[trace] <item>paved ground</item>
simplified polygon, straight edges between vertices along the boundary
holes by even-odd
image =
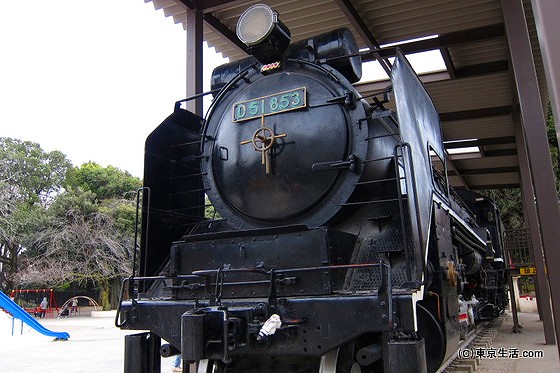
[[[66,341],[54,341],[52,337],[47,337],[24,325],[22,334],[20,336],[20,321],[16,320],[14,336],[11,335],[12,321],[4,312],[0,311],[0,373],[62,373],[71,372],[106,373],[123,372],[124,336],[137,331],[122,331],[114,326],[114,317],[93,318],[85,315],[81,316],[57,319],[47,319],[40,321],[44,326],[55,331],[67,331],[70,335],[70,339]],[[166,373],[171,372],[171,359],[162,359],[162,372]]]
[[[11,335],[12,321],[4,312],[0,312],[0,373],[27,373],[36,372],[45,373],[78,372],[99,373],[123,372],[124,335],[132,332],[122,331],[114,326],[114,317],[93,318],[86,315],[59,319],[47,319],[42,322],[44,326],[52,330],[69,332],[71,338],[67,341],[55,341],[51,338],[44,336],[24,325],[21,336],[19,320],[15,325],[15,336]],[[502,347],[508,351],[543,351],[544,358],[523,359],[505,358],[483,359],[476,372],[490,373],[560,372],[560,365],[557,346],[544,345],[542,325],[535,314],[520,313],[520,322],[523,327],[523,334],[510,334],[513,323],[510,315],[506,318],[497,337],[489,348],[497,351]],[[171,372],[171,359],[162,359],[162,373]]]
[[[560,372],[560,364],[557,345],[544,345],[543,324],[539,319],[537,314],[525,313],[519,313],[519,318],[520,324],[523,328],[521,334],[515,334],[511,333],[513,322],[510,313],[503,323],[495,340],[486,352],[491,351],[499,352],[502,347],[504,353],[508,356],[504,358],[488,358],[482,359],[477,371],[481,373],[508,373],[553,372]],[[522,354],[524,350],[533,355],[536,350],[538,355],[542,350],[543,358],[515,358],[516,354]]]

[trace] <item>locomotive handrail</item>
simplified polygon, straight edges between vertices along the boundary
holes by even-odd
[[[215,102],[219,102],[223,95],[234,85],[241,79],[242,79],[248,74],[248,70],[255,67],[256,65],[257,64],[253,63],[240,72],[228,82],[228,83],[218,90],[218,94],[217,95],[209,107],[205,115],[205,117],[209,114],[214,107],[215,106]]]
[[[346,54],[338,56],[329,57],[318,59],[314,63],[321,64],[329,64],[333,62],[341,59],[345,59],[353,57],[366,57],[365,60],[366,61],[378,59],[379,57],[383,58],[394,57],[397,53],[396,54],[397,47],[395,46],[384,47],[378,46],[379,47],[369,48],[365,50],[353,53]]]
[[[402,177],[398,178],[394,177],[392,178],[379,179],[375,180],[363,181],[354,183],[354,186],[363,185],[369,185],[374,184],[387,182],[400,180],[404,180],[404,178]]]
[[[204,277],[206,280],[206,290],[208,297],[212,299],[215,304],[219,304],[224,283],[224,277],[225,273],[253,273],[265,276],[270,276],[270,280],[258,281],[262,283],[270,282],[271,286],[269,298],[271,304],[276,298],[276,294],[275,284],[276,276],[281,274],[292,273],[332,270],[351,269],[383,267],[387,267],[387,280],[382,276],[383,283],[380,288],[381,292],[383,288],[390,293],[392,293],[391,289],[390,268],[387,263],[369,263],[310,267],[279,269],[273,269],[268,270],[256,268],[230,268],[222,267],[218,269],[193,271],[193,275]],[[209,292],[212,286],[212,279],[215,275],[214,293]],[[244,284],[253,283],[255,282],[241,282],[225,283],[228,284]]]
[[[370,116],[363,118],[358,120],[357,124],[360,129],[363,122],[367,122],[371,119],[389,118],[394,125],[398,128],[398,122],[392,113],[389,116],[384,114],[389,110],[383,110],[382,116],[376,116],[375,113],[378,112],[374,110]],[[381,135],[377,136],[367,137],[364,139],[367,141],[378,138],[393,136],[397,141],[400,141],[400,133],[394,131],[386,124],[384,120],[380,120],[379,123],[381,123],[388,133],[387,135]],[[365,96],[361,96],[362,99],[372,96]],[[380,102],[377,99],[373,101]]]
[[[401,218],[401,229],[403,240],[403,247],[405,259],[407,281],[411,281],[410,260],[410,253],[406,243],[408,243],[406,230],[402,191],[400,182],[401,178],[399,170],[399,164],[398,162],[399,158],[404,156],[404,147],[403,143],[400,143],[394,147],[394,152],[395,174],[399,181],[397,184],[397,191],[399,211]],[[406,186],[406,171],[402,177],[405,181]],[[401,154],[399,157],[399,148],[401,150]],[[404,163],[403,166],[404,169]]]
[[[115,325],[118,329],[125,325],[128,321],[128,319],[124,319],[122,323],[119,323],[119,321],[124,294],[124,288],[125,290],[127,283],[131,280],[129,279],[133,278],[131,275],[131,277],[124,279],[122,284],[121,286],[121,290],[119,296],[118,306],[115,317]]]
[[[187,194],[204,191],[204,192],[210,189],[208,188],[200,188],[196,189],[193,189],[185,191],[177,192],[173,193],[169,193],[169,196],[175,196]]]
[[[391,156],[384,157],[372,159],[367,159],[362,161],[363,164],[368,163],[380,161],[393,159],[394,158],[391,154]]]
[[[350,206],[363,205],[375,203],[377,203],[396,202],[400,200],[399,198],[386,198],[388,199],[383,199],[364,201],[352,202],[342,203],[341,206]],[[406,197],[402,197],[402,199],[406,199]]]
[[[207,172],[202,172],[198,173],[190,174],[185,175],[171,176],[170,175],[169,180],[175,180],[187,178],[205,176],[203,175],[207,175]],[[196,141],[199,143],[202,141]]]
[[[210,94],[218,93],[221,90],[219,89],[215,89],[213,90],[212,90],[196,94],[190,96],[181,100],[177,101],[176,100],[176,105],[180,104],[181,103],[190,101],[194,99],[200,98]]]
[[[341,83],[340,79],[333,74],[332,71],[325,68],[313,62],[305,60],[288,58],[287,61],[289,62],[293,62],[315,68],[323,72],[324,73],[336,82],[341,84]]]
[[[367,141],[371,140],[384,138],[389,137],[398,137],[398,134],[393,133],[389,133],[389,134],[380,135],[367,137],[364,139]]]
[[[459,225],[452,223],[451,228],[452,238],[458,242],[469,248],[473,248],[483,252],[487,251],[486,245],[479,242],[474,241],[472,237],[470,237],[462,231]]]
[[[407,157],[407,163],[410,169],[409,171],[411,179],[410,183],[406,183],[407,187],[407,194],[412,194],[414,203],[414,207],[416,211],[415,217],[416,219],[416,226],[420,227],[420,215],[417,191],[415,187],[416,185],[414,166],[411,154],[411,147],[409,143],[405,142],[402,142],[395,147],[395,159],[398,158],[397,155],[398,150],[400,147],[403,160]],[[420,261],[422,273],[426,273],[425,252],[422,243],[422,232],[419,231],[418,240],[419,255],[417,260]],[[405,259],[408,267],[409,264],[410,253],[405,249]],[[411,281],[411,272],[407,266],[407,281]],[[397,173],[398,175],[398,167],[395,167]],[[409,185],[412,190],[408,191]],[[400,183],[398,186],[400,192]],[[407,152],[403,150],[407,148]],[[406,178],[406,172],[405,174],[405,180]]]
[[[138,234],[139,212],[140,196],[141,192],[147,187],[141,187],[143,188],[138,188],[136,191],[136,204],[135,221],[134,242],[133,258],[132,277],[134,277],[136,265],[137,256],[138,240]]]
[[[237,82],[245,77],[249,73],[249,69],[256,67],[256,63],[251,64],[241,71],[234,77],[224,86],[221,88],[215,98],[210,105],[204,117],[204,121],[206,122],[207,118],[214,108],[217,102],[220,102],[225,93],[231,89]],[[203,127],[202,134],[202,139],[207,139],[206,134],[207,127],[205,122]],[[201,150],[203,150],[205,141],[201,141]]]
[[[129,277],[123,280],[123,284],[133,281],[146,281],[161,280],[184,279],[191,279],[194,277],[200,277],[205,278],[213,276],[219,273],[253,273],[268,276],[273,272],[277,274],[281,274],[299,272],[304,272],[328,270],[355,269],[364,268],[373,268],[387,265],[384,263],[362,263],[360,264],[334,265],[330,266],[303,267],[299,268],[277,269],[272,269],[268,270],[256,268],[224,268],[193,271],[191,275],[183,275],[165,276],[161,275],[157,276],[147,276]],[[124,293],[123,289],[120,293]]]
[[[387,322],[392,326],[392,291],[391,268],[389,262],[379,262],[377,263],[363,263],[339,265],[307,267],[282,269],[239,268],[232,268],[222,267],[218,269],[193,271],[191,275],[160,276],[141,276],[135,277],[131,276],[123,280],[119,297],[119,305],[115,317],[115,326],[121,328],[129,322],[127,317],[120,322],[121,312],[121,307],[123,303],[124,293],[126,287],[133,288],[135,282],[161,280],[205,278],[206,282],[205,288],[212,303],[219,304],[222,294],[224,284],[236,284],[271,283],[269,298],[269,304],[276,303],[276,287],[275,282],[277,275],[289,273],[338,270],[347,269],[382,268],[382,282],[378,290],[378,296],[385,298],[385,303],[387,307]],[[271,277],[267,280],[257,281],[248,281],[228,283],[224,283],[224,277],[226,273],[253,273]],[[134,292],[130,292],[132,307],[131,312],[134,313],[135,308],[138,307],[138,301],[134,297]],[[212,287],[214,287],[214,293],[209,292]],[[213,276],[216,282],[212,284]]]
[[[298,272],[318,271],[323,270],[351,269],[360,268],[365,268],[378,267],[384,265],[384,263],[364,263],[362,264],[332,265],[330,266],[303,267],[299,268],[277,269],[273,269],[267,270],[255,268],[224,268],[208,270],[202,270],[192,271],[193,275],[200,276],[207,276],[216,274],[218,271],[236,273],[255,273],[265,275],[269,275],[273,272],[279,274]]]
[[[142,204],[146,206],[145,234],[145,238],[144,242],[146,246],[145,251],[147,255],[147,243],[149,233],[150,207],[150,203],[151,191],[149,187],[144,186],[137,189],[136,194],[136,204],[135,221],[134,244],[133,259],[132,272],[131,277],[134,277],[136,271],[137,253],[138,249],[141,249],[138,244],[139,215],[140,207],[140,195],[142,195]],[[144,192],[146,192],[147,198],[146,203],[144,203]]]
[[[215,274],[219,271],[229,272],[236,273],[234,272],[243,273],[254,273],[266,275],[270,274],[270,271],[254,268],[238,268],[240,269],[223,268],[223,267],[219,269],[203,270],[201,270],[193,271],[192,274],[198,276],[207,277],[205,276],[210,276]]]

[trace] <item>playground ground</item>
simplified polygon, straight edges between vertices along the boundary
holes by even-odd
[[[12,337],[12,321],[10,317],[0,310],[0,373],[29,373],[33,372],[50,373],[73,372],[104,373],[123,372],[124,340],[124,335],[136,333],[138,331],[124,331],[114,327],[114,312],[102,313],[103,317],[91,317],[89,313],[83,312],[78,316],[63,318],[40,319],[41,324],[54,331],[64,331],[70,333],[70,339],[66,341],[54,341],[52,337],[47,337],[37,332],[24,324],[22,334],[20,334],[21,326],[19,319],[15,321],[14,333]],[[167,373],[172,371],[171,358],[162,359],[162,372]]]

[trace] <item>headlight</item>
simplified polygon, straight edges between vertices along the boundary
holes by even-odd
[[[247,9],[240,17],[237,23],[236,32],[237,36],[244,44],[248,46],[248,53],[254,56],[263,63],[269,63],[280,60],[283,53],[289,45],[291,38],[289,30],[278,18],[278,13],[265,4],[256,4]]]
[[[274,11],[266,5],[262,4],[256,4],[245,11],[240,17],[237,23],[236,33],[239,39],[248,46],[252,46],[260,43],[266,39],[270,34],[278,20],[278,13]]]

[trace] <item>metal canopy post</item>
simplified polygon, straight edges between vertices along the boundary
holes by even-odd
[[[549,268],[554,269],[560,267],[560,254],[558,247],[560,240],[560,231],[557,226],[560,219],[560,214],[546,131],[546,125],[539,90],[524,11],[522,0],[513,1],[502,0],[502,6],[507,36],[517,88],[522,117],[522,127],[526,143],[535,196],[537,212],[541,229],[544,255]],[[560,292],[556,291],[551,293],[555,326],[555,332],[557,341],[560,337]],[[548,272],[551,288],[560,285],[560,271],[552,270]],[[535,257],[540,254],[537,249]]]
[[[186,31],[187,45],[186,68],[186,97],[190,97],[203,92],[203,84],[202,80],[203,70],[203,17],[201,11],[186,8]],[[189,111],[202,117],[203,107],[203,98],[196,98],[198,99],[188,101],[186,104]]]
[[[543,321],[543,327],[545,339],[545,344],[555,344],[554,325],[551,308],[549,282],[545,270],[545,263],[542,248],[541,234],[538,220],[537,209],[535,203],[535,195],[533,187],[533,181],[530,168],[526,145],[521,122],[520,113],[516,110],[512,116],[521,176],[521,189],[525,215],[531,234],[531,240],[533,252],[532,255],[537,272],[537,277],[539,313]]]
[[[556,135],[560,144],[560,48],[558,48],[558,36],[560,33],[560,28],[558,24],[560,17],[560,1],[542,0],[531,0],[532,6],[543,63],[545,71],[551,106],[555,120]]]
[[[203,16],[202,11],[186,7],[186,31],[187,45],[186,68],[186,97],[190,97],[203,92]],[[199,116],[203,117],[203,97],[198,98],[186,102],[186,109],[191,112]],[[188,364],[183,360],[183,372],[188,372],[195,373],[197,370],[197,364]]]

